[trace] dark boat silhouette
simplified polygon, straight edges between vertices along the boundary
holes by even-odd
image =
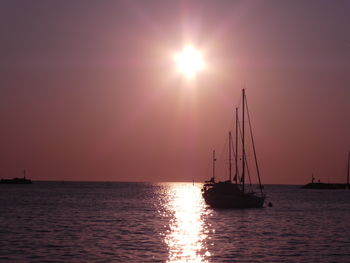
[[[229,134],[229,180],[222,182],[215,182],[215,164],[216,160],[215,155],[215,149],[213,152],[213,177],[208,181],[206,181],[202,189],[202,194],[205,201],[208,205],[214,208],[262,208],[265,200],[265,195],[263,191],[263,186],[261,185],[260,174],[258,165],[253,137],[245,92],[243,88],[242,93],[243,100],[242,105],[242,131],[239,126],[238,113],[238,108],[236,108],[236,125],[235,147],[232,146],[232,136],[230,131]],[[253,189],[252,184],[246,185],[246,178],[247,174],[250,181],[250,174],[246,159],[245,138],[245,111],[246,109],[248,114],[249,130],[253,148],[255,163],[259,184],[259,193],[256,193]],[[241,172],[239,175],[238,164],[238,140],[239,134],[238,130],[240,130],[240,135],[241,142],[242,158]],[[236,148],[233,151],[235,159],[235,175],[232,181],[232,148]]]
[[[307,189],[348,189],[348,184],[336,183],[324,183],[320,182],[312,183],[312,182],[307,184],[303,186],[302,187],[302,188]]]
[[[0,180],[0,184],[32,184],[32,181],[31,180],[26,178],[25,173],[26,175],[26,170],[24,170],[23,173],[23,178],[4,179],[2,179]]]
[[[302,186],[302,188],[307,189],[348,189],[349,191],[350,187],[349,181],[350,167],[350,152],[349,150],[348,155],[347,171],[346,178],[346,183],[323,183],[319,181],[318,182],[314,182],[314,176],[312,176],[312,178],[311,182],[307,184]]]

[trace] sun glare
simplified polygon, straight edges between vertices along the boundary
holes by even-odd
[[[204,68],[204,63],[202,55],[200,51],[196,49],[191,46],[187,46],[180,52],[175,55],[175,60],[177,68],[178,71],[188,78],[192,78],[196,76],[196,74]]]
[[[202,199],[200,186],[190,184],[172,183],[168,189],[167,194],[169,198],[167,203],[165,205],[168,211],[170,219],[169,224],[169,230],[166,234],[165,239],[165,243],[168,245],[169,253],[168,263],[193,262],[199,262],[201,263],[208,262],[210,255],[209,247],[207,242],[208,240],[209,231],[207,223],[204,218],[208,217],[209,213],[205,208],[204,200]]]

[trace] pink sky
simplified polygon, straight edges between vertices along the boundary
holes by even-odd
[[[2,40],[0,44],[0,119],[1,123],[0,144],[0,178],[19,176],[23,168],[28,169],[28,176],[35,180],[158,181],[203,181],[211,176],[211,155],[214,148],[221,154],[231,124],[235,108],[239,103],[242,86],[246,87],[253,124],[263,183],[302,184],[309,181],[312,173],[323,181],[344,182],[347,152],[350,148],[350,66],[349,1],[231,1],[37,1],[33,2],[12,0],[0,2],[0,31]],[[190,41],[204,51],[210,69],[198,75],[195,85],[188,85],[181,77],[174,74],[174,66],[170,58],[186,41]],[[224,164],[218,164],[218,176],[225,180]],[[218,163],[226,158],[219,154]]]

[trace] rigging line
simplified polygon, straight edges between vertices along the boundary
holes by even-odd
[[[236,117],[235,124],[236,122],[235,133],[235,137],[236,135],[235,142],[235,147],[233,147],[234,151],[235,163],[235,178],[236,184],[241,181],[240,174],[239,164],[238,159],[239,159],[238,148],[238,138],[239,134],[238,130],[240,129],[239,123],[239,119],[237,111],[237,107],[236,109]],[[236,150],[235,148],[236,146]]]
[[[242,190],[244,194],[245,188],[245,98],[244,100],[245,95],[245,91],[246,90],[242,89]]]
[[[231,140],[231,147],[233,151],[233,157],[235,158],[238,153],[237,148],[236,150],[233,144],[233,140]],[[233,128],[235,128],[235,123],[234,125],[236,117],[233,117],[232,122],[232,124],[230,128],[229,132],[232,132]]]
[[[238,155],[238,151],[239,153],[238,144],[238,130],[239,120],[238,109],[236,106],[235,111],[235,145],[236,149],[235,160],[235,180],[237,185],[239,178]]]
[[[228,130],[231,131],[232,131],[235,125],[235,117],[233,113],[233,117],[232,115],[230,123],[228,126]]]
[[[259,182],[259,186],[262,196],[263,194],[262,187],[261,183],[260,174],[256,152],[256,150],[254,140],[252,129],[251,121],[250,119],[250,115],[248,107],[247,100],[248,99],[244,98],[245,100],[245,104],[246,106],[248,119],[250,132],[252,143],[254,155],[256,168]]]
[[[233,159],[236,160],[237,157],[238,159],[237,152],[236,154],[237,150],[235,150],[233,142],[233,140],[231,140],[231,147],[233,150]],[[239,170],[237,166],[237,163],[235,162],[235,174],[234,176],[235,180],[233,180],[237,182],[237,180],[239,177],[238,172],[239,174]]]
[[[235,114],[234,114],[231,120],[231,123],[229,128],[229,132],[232,132],[233,129],[237,127],[235,127],[236,119]],[[233,156],[235,160],[237,155],[237,159],[238,157],[238,150],[236,149],[235,148],[233,144],[233,139],[231,142],[231,147],[233,150]],[[227,148],[227,145],[225,140],[225,144],[224,149]],[[237,174],[239,173],[238,168],[236,169]],[[239,100],[239,105],[241,104],[241,100]],[[236,111],[236,108],[235,109]]]
[[[234,156],[233,160],[236,156],[236,152],[237,152],[234,147],[233,142],[234,141],[231,141],[231,145],[233,153],[233,158]]]
[[[252,182],[250,174],[250,170],[248,164],[247,154],[245,151],[245,157],[244,155],[245,161],[245,168],[247,168],[247,172],[249,181],[249,185],[252,191]],[[242,142],[243,142],[243,139],[241,127],[238,121],[238,128],[240,137]],[[240,178],[239,178],[240,180],[242,179]]]
[[[223,160],[223,162],[220,162],[220,161],[216,163],[216,169],[220,171],[223,170],[224,170],[224,174],[225,178],[227,176],[227,172],[225,168],[225,167],[227,163],[227,148],[228,144],[226,139],[225,138],[223,145],[222,143],[220,148],[219,146],[218,157],[217,155],[216,160]],[[233,126],[233,121],[232,121],[230,126]],[[223,173],[218,172],[220,173],[216,173],[216,175],[221,174]],[[228,129],[231,130],[231,129],[232,128]],[[218,177],[217,175],[216,177]]]
[[[252,182],[250,174],[250,171],[247,160],[246,156],[245,154],[245,159],[246,163],[245,161],[246,165],[247,171],[249,182],[250,189],[252,190]]]
[[[221,174],[223,169],[225,174],[225,178],[227,174],[226,174],[227,172],[225,168],[226,164],[227,145],[227,141],[226,139],[223,146],[222,144],[221,151],[220,150],[217,158],[216,156],[216,160],[223,160],[225,161],[221,162],[220,161],[216,163],[216,167],[218,171],[222,171],[218,173],[216,173],[216,175]],[[219,177],[217,176],[216,176],[217,178]]]
[[[243,141],[242,132],[241,127],[238,121],[238,131],[240,132],[238,132],[240,136],[241,141]],[[239,175],[239,179],[241,182],[241,178]]]

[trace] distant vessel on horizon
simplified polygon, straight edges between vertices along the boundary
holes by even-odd
[[[0,184],[32,184],[32,181],[31,180],[26,178],[26,170],[23,170],[23,178],[4,179],[0,179]]]
[[[215,149],[213,152],[213,177],[208,181],[206,181],[202,189],[202,194],[205,201],[208,205],[214,208],[262,208],[264,203],[265,197],[261,183],[259,169],[256,154],[249,114],[247,105],[246,104],[246,98],[245,91],[243,88],[242,93],[242,130],[240,130],[240,134],[242,155],[242,162],[241,173],[239,176],[238,165],[238,132],[239,128],[238,113],[238,108],[236,108],[236,119],[235,150],[233,149],[235,157],[235,175],[232,181],[232,157],[231,159],[233,145],[232,144],[232,136],[230,131],[229,133],[229,180],[222,182],[215,182],[215,164],[216,160],[215,153]],[[259,184],[260,195],[253,191],[251,181],[249,185],[249,190],[246,184],[246,171],[250,181],[250,175],[246,160],[245,137],[245,112],[246,108],[248,113],[248,118],[250,133],[253,149],[255,162]]]
[[[348,155],[347,169],[346,178],[346,183],[323,183],[319,181],[318,182],[314,182],[314,178],[315,179],[312,175],[312,181],[309,183],[301,187],[301,188],[308,189],[346,189],[350,190],[350,184],[349,180],[350,170],[350,152],[349,150]]]

